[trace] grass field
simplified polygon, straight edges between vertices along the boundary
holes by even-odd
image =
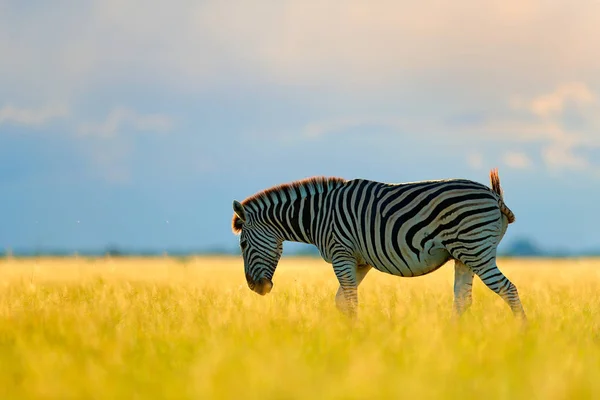
[[[240,258],[68,259],[9,259],[0,261],[0,399],[50,398],[55,399],[241,398],[248,399],[360,399],[399,398],[572,399],[600,397],[600,260],[499,260],[500,269],[518,286],[530,322],[529,329],[522,333],[506,305],[475,278],[473,306],[457,326],[451,323],[453,264],[421,278],[397,278],[372,270],[360,288],[360,322],[352,329],[335,309],[334,298],[337,284],[331,267],[320,260],[283,257],[275,276],[273,293],[263,298],[247,289]]]

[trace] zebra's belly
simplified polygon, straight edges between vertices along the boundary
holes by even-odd
[[[379,260],[374,260],[372,264],[377,270],[399,276],[410,277],[422,276],[430,273],[438,269],[451,259],[453,258],[445,248],[435,248],[428,251],[422,251],[417,258],[417,256],[402,260],[395,257],[392,263],[386,262]]]
[[[453,257],[449,253],[446,249],[435,249],[427,253],[421,253],[421,262],[414,263],[416,264],[410,269],[414,272],[414,276],[418,276],[425,275],[438,269]]]

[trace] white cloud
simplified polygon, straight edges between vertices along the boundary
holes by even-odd
[[[198,26],[221,45],[230,57],[243,59],[254,72],[258,71],[277,81],[291,83],[317,83],[328,86],[385,88],[400,82],[410,82],[417,78],[425,85],[429,76],[435,86],[445,85],[438,78],[440,67],[452,79],[487,82],[486,89],[496,90],[502,85],[508,85],[515,89],[532,82],[531,72],[536,71],[536,79],[568,74],[583,65],[600,65],[597,55],[600,42],[591,32],[598,32],[597,19],[588,13],[598,14],[600,5],[588,3],[575,11],[566,0],[548,8],[517,1],[494,1],[483,4],[470,0],[443,4],[431,1],[415,2],[379,0],[367,3],[360,0],[323,1],[281,1],[275,6],[269,2],[206,2],[202,13],[198,13]],[[558,27],[570,26],[568,32]],[[564,13],[562,8],[569,8],[570,13]],[[494,75],[493,85],[488,77]]]
[[[82,140],[79,143],[96,176],[114,184],[127,184],[132,178],[132,164],[131,155],[134,148],[134,138],[127,133],[134,132],[147,132],[162,133],[170,131],[173,125],[173,121],[169,116],[162,114],[141,114],[129,108],[119,107],[110,110],[103,122],[81,124],[76,132]]]
[[[537,119],[532,123],[547,128],[540,131],[545,133],[545,144],[541,150],[542,159],[548,168],[583,171],[587,170],[592,171],[600,168],[600,164],[596,165],[578,150],[585,148],[591,148],[600,147],[600,137],[597,132],[600,127],[600,102],[597,95],[586,85],[581,82],[573,82],[558,86],[554,91],[537,96],[523,104]],[[578,117],[578,126],[573,126],[569,122],[567,114],[568,109]]]
[[[579,106],[596,102],[596,97],[585,84],[578,82],[571,83],[560,85],[554,92],[534,98],[530,103],[530,108],[533,113],[541,117],[550,117],[561,113],[564,111],[567,102],[573,102]]]
[[[63,105],[51,105],[36,109],[15,107],[10,104],[0,108],[0,125],[4,123],[11,123],[36,127],[44,125],[53,120],[66,117],[69,112],[67,107]]]
[[[591,167],[591,165],[588,159],[584,157],[575,155],[570,147],[563,147],[553,144],[542,149],[542,155],[546,165],[553,169],[561,169],[584,170]]]
[[[472,169],[476,170],[480,170],[483,168],[484,164],[483,155],[479,152],[473,152],[475,153],[470,153],[467,157],[467,163]]]
[[[93,176],[114,184],[125,184],[130,182],[131,178],[131,161],[132,146],[129,142],[118,137],[114,137],[107,140],[95,140],[91,142],[82,143],[82,150],[86,156],[87,160],[91,166]]]
[[[9,6],[0,15],[0,86],[11,88],[13,93],[27,93],[31,96],[67,96],[111,84],[120,85],[133,83],[195,91],[211,86],[245,82],[273,85],[287,84],[343,90],[355,88],[395,91],[409,84],[438,91],[459,88],[463,91],[469,82],[473,83],[466,94],[485,93],[491,96],[498,92],[527,87],[540,87],[575,75],[599,83],[600,57],[600,26],[597,22],[600,6],[599,2],[585,2],[575,7],[566,0],[555,1],[551,6],[513,0],[496,0],[482,4],[473,0],[463,0],[446,4],[429,0],[421,2],[378,0],[366,3],[362,0],[302,1],[282,0],[277,2],[232,0],[154,2],[151,8],[142,0],[94,0],[65,6],[44,5],[34,9]]]
[[[508,152],[504,154],[503,159],[504,163],[508,166],[515,169],[526,169],[531,167],[533,163],[529,156],[522,152]]]
[[[518,144],[534,144],[545,166],[553,170],[566,170],[595,173],[600,169],[600,163],[589,159],[582,150],[600,147],[600,98],[589,86],[582,82],[569,82],[558,85],[555,89],[528,97],[511,97],[506,104],[508,108],[498,109],[487,118],[483,118],[475,123],[454,124],[445,122],[443,118],[430,118],[403,116],[357,116],[324,120],[306,125],[303,130],[304,137],[316,137],[334,133],[343,134],[347,129],[366,124],[372,124],[394,128],[396,134],[409,133],[425,140],[435,140],[439,142],[443,137],[465,144],[499,142]],[[516,169],[522,169],[534,166],[531,155],[522,151],[512,151],[504,154],[502,159],[505,164]],[[480,153],[473,153],[467,156],[467,164],[474,169],[481,168],[484,156]],[[576,123],[572,123],[568,118],[576,116]]]
[[[448,134],[470,146],[475,141],[502,141],[512,143],[533,143],[546,167],[583,170],[596,164],[580,151],[582,147],[599,147],[600,109],[598,105],[600,58],[600,2],[585,2],[574,8],[568,0],[558,0],[550,6],[535,2],[493,0],[484,4],[471,0],[443,4],[429,0],[422,2],[375,0],[367,4],[361,0],[251,2],[240,0],[180,1],[157,3],[150,7],[142,0],[95,0],[62,6],[51,4],[29,9],[6,3],[0,14],[0,102],[10,99],[69,104],[76,110],[82,103],[97,108],[96,92],[110,93],[117,87],[119,95],[143,87],[150,92],[191,93],[205,97],[209,87],[212,93],[231,95],[231,91],[249,91],[258,96],[272,93],[312,110],[318,119],[302,131],[313,138],[367,124],[386,127],[435,140]],[[80,135],[113,136],[126,130],[168,131],[173,123],[167,115],[140,115],[127,109],[114,109],[103,121],[78,125]],[[446,115],[471,110],[486,112],[490,118],[474,125],[451,126],[443,122]],[[51,112],[42,117],[10,111],[0,121],[50,121]],[[135,98],[129,104],[136,110]],[[511,98],[513,109],[505,103]]]
[[[589,87],[584,82],[569,82],[558,85],[554,91],[533,97],[534,98],[525,99],[518,97],[513,98],[510,103],[513,108],[518,109],[525,110],[543,119],[550,120],[560,116],[566,109],[570,105],[580,109],[585,109],[591,105],[598,104],[597,97]]]
[[[515,113],[508,113],[504,121],[491,123],[487,128],[505,134],[499,136],[503,141],[538,143],[540,156],[546,167],[554,171],[567,170],[596,174],[600,168],[600,163],[589,159],[582,150],[600,148],[600,105],[599,96],[585,82],[569,82],[556,86],[554,90],[527,98],[514,98],[509,102]],[[532,164],[526,153],[505,155],[504,162],[516,168],[525,168]],[[575,117],[575,122],[569,119]]]
[[[146,132],[150,131],[159,132],[165,132],[170,130],[172,126],[172,120],[168,116],[160,114],[139,114],[132,110],[125,108],[115,108],[109,113],[104,121],[100,123],[90,124],[84,124],[79,127],[78,133],[85,136],[90,135],[105,137],[109,137],[114,136],[122,130],[132,130]]]

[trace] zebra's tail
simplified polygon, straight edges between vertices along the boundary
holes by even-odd
[[[499,196],[499,201],[498,199],[500,209],[502,213],[506,216],[509,224],[515,222],[515,217],[514,213],[510,210],[504,202],[503,197],[503,192],[500,184],[500,180],[497,168],[491,170],[490,175],[491,186],[493,191]]]

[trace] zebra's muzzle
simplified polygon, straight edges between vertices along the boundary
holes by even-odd
[[[263,296],[271,292],[273,286],[273,282],[269,279],[263,277],[257,280],[259,281],[254,281],[250,275],[246,273],[246,280],[249,288],[253,291]]]
[[[273,284],[271,280],[264,278],[260,278],[256,284],[255,283],[254,288],[250,288],[254,291],[259,294],[263,296],[271,292],[272,288],[273,288]]]

